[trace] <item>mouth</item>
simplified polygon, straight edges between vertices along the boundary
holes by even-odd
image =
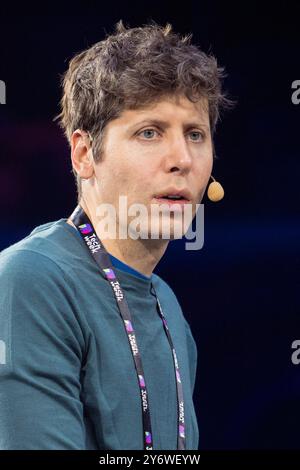
[[[187,190],[178,191],[176,190],[170,189],[159,194],[154,196],[156,203],[162,204],[166,204],[170,207],[176,206],[182,208],[184,205],[192,202],[192,198],[190,192]]]

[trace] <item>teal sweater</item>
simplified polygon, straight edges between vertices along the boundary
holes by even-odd
[[[143,449],[143,434],[141,400],[135,367],[123,322],[110,287],[75,229],[64,218],[37,227],[25,238],[0,253],[0,449]],[[193,399],[197,361],[197,348],[188,323],[171,288],[156,274],[146,277],[112,257],[113,264],[129,305],[141,355],[147,386],[153,436],[154,449],[165,450],[177,449],[177,404],[175,376],[171,350],[160,318],[156,309],[156,300],[151,289],[152,282],[162,306],[177,354],[185,401],[186,449],[198,449],[198,428]]]

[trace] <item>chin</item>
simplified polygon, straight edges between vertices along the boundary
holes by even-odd
[[[159,214],[159,217],[152,217],[141,219],[137,225],[133,225],[129,224],[128,229],[128,236],[133,239],[141,239],[164,240],[170,240],[181,239],[187,232],[192,221],[193,217],[185,217],[179,213],[176,214],[172,213]]]
[[[159,229],[155,223],[153,228],[149,233],[149,238],[156,239],[174,240],[183,238],[187,231],[190,225],[190,220],[187,224],[181,217],[175,221],[172,216],[171,220],[170,217],[167,217],[159,221]]]

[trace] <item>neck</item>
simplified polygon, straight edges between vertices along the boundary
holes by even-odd
[[[98,237],[101,241],[107,251],[115,257],[146,276],[150,276],[165,252],[169,242],[167,239],[143,239],[139,238],[135,240],[129,237],[125,239],[115,238],[117,239],[112,239],[108,238],[102,239],[101,234],[97,228],[97,218],[93,210],[90,210],[85,202],[81,200],[80,205],[83,209],[92,223]],[[72,221],[68,217],[67,223],[75,227]]]

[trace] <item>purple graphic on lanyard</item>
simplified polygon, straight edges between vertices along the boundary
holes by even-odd
[[[93,230],[90,224],[83,224],[79,226],[79,228],[82,234],[87,234],[93,231]]]
[[[185,427],[183,425],[179,425],[179,433],[180,437],[184,438],[185,436]]]
[[[114,279],[116,279],[116,277],[113,270],[109,268],[106,268],[102,270],[105,272],[107,278],[111,280]]]
[[[152,442],[152,438],[151,433],[146,431],[145,434],[146,438],[146,442],[147,444],[151,444]]]
[[[141,387],[145,387],[145,383],[144,378],[142,375],[139,375],[139,382]]]
[[[124,320],[125,322],[126,330],[129,332],[133,332],[133,330],[132,323],[128,320]]]
[[[176,370],[176,374],[178,382],[182,383],[181,382],[181,380],[180,375],[178,371],[179,370]]]

